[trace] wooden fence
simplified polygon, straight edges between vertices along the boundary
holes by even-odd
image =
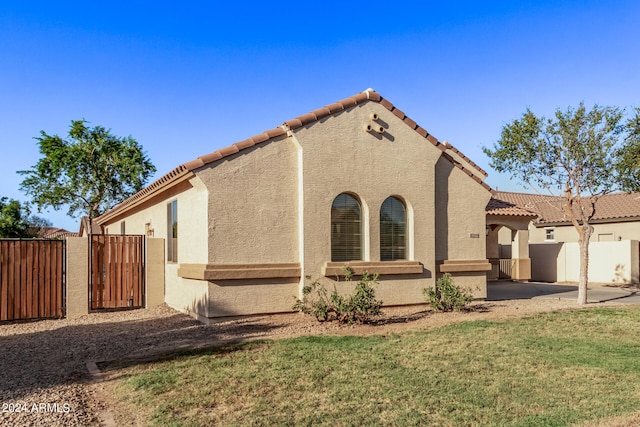
[[[0,321],[43,318],[58,318],[65,316],[65,244],[64,240],[18,239],[0,239]]]
[[[91,310],[126,308],[138,308],[143,306],[144,296],[144,236],[118,235],[92,235],[90,246],[90,288]]]

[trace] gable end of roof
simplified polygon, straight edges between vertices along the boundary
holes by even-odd
[[[281,126],[270,129],[229,146],[198,157],[179,166],[129,198],[113,208],[98,219],[101,224],[126,208],[159,191],[163,188],[183,180],[187,175],[193,176],[195,170],[252,147],[286,135],[287,131],[297,129],[318,121],[331,115],[370,101],[377,102],[383,106],[430,143],[441,150],[446,158],[457,168],[463,171],[486,189],[491,191],[490,187],[451,156],[446,153],[447,149],[452,149],[461,158],[485,176],[488,174],[460,152],[449,144],[441,142],[379,94],[372,89],[367,89],[365,91],[284,122]]]

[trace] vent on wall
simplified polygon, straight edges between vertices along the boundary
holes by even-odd
[[[375,132],[379,134],[383,134],[385,132],[385,128],[378,123],[375,123],[378,121],[379,117],[376,113],[371,113],[369,117],[372,123],[365,124],[364,128],[365,132]]]

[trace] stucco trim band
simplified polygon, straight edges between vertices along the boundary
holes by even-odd
[[[467,272],[473,272],[490,271],[492,268],[491,264],[488,260],[484,259],[485,260],[444,260],[439,266],[439,271],[442,273]]]
[[[178,276],[187,279],[204,280],[208,281],[217,280],[263,279],[278,278],[299,278],[301,275],[301,267],[299,263],[273,263],[269,264],[180,264],[178,271]]]
[[[345,266],[351,267],[356,275],[361,275],[366,272],[370,274],[388,275],[403,274],[419,274],[423,273],[423,265],[417,261],[381,261],[377,262],[357,261],[349,262],[327,262],[323,268],[323,275],[326,277],[341,277],[346,275]]]

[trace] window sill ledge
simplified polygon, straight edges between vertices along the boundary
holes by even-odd
[[[211,281],[216,280],[267,279],[301,277],[301,269],[299,263],[271,263],[269,264],[180,264],[178,271],[178,276],[183,278],[190,279]]]
[[[439,266],[439,271],[442,273],[469,272],[481,272],[490,271],[492,267],[491,263],[486,259],[482,260],[444,260]]]
[[[408,261],[402,260],[400,261],[362,261],[340,262],[327,262],[323,268],[323,275],[327,277],[343,277],[346,275],[345,266],[351,267],[354,271],[354,275],[361,275],[365,272],[370,274],[389,275],[416,274],[421,274],[424,270],[423,265],[417,261]]]

